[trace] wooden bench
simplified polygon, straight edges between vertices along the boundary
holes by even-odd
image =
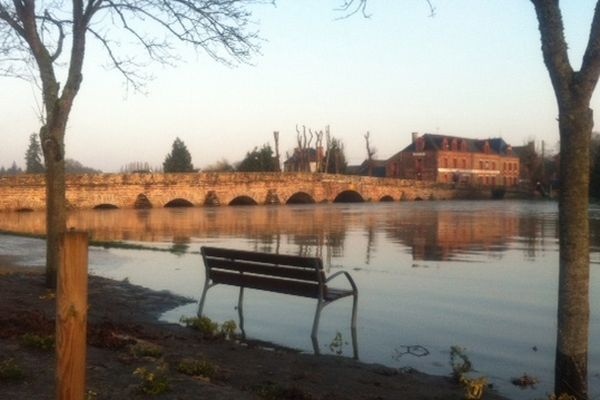
[[[316,257],[304,257],[210,247],[202,247],[201,251],[206,271],[206,277],[203,291],[199,304],[198,315],[201,317],[208,289],[218,284],[234,285],[240,287],[238,303],[238,311],[242,333],[245,334],[243,327],[243,294],[244,288],[249,288],[305,297],[313,298],[318,300],[311,333],[311,338],[317,354],[318,350],[317,332],[322,309],[329,304],[344,297],[353,296],[351,327],[355,357],[357,357],[356,342],[356,319],[358,292],[356,285],[349,273],[345,271],[339,271],[328,277],[325,276],[321,259]],[[351,289],[336,288],[328,286],[331,280],[342,275],[346,277]]]

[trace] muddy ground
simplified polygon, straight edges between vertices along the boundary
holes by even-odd
[[[165,292],[157,292],[122,282],[91,276],[89,284],[89,304],[87,378],[88,399],[257,399],[330,400],[353,399],[369,400],[392,399],[464,399],[464,389],[447,377],[428,376],[413,370],[402,370],[361,363],[345,357],[308,355],[260,344],[209,337],[196,330],[176,324],[161,323],[156,319],[162,312],[191,301]],[[40,272],[24,273],[12,268],[0,268],[0,399],[55,399],[54,379],[55,357],[51,341],[54,330],[55,300],[53,294],[45,289],[43,276]],[[503,399],[489,390],[484,399]],[[162,379],[151,379],[149,373],[154,373]],[[166,390],[156,395],[147,392]]]

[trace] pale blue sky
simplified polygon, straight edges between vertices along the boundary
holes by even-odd
[[[229,68],[189,48],[181,48],[181,56],[186,62],[176,67],[153,66],[154,80],[146,86],[147,95],[127,92],[118,73],[104,70],[102,54],[92,47],[87,55],[82,88],[76,100],[66,136],[67,156],[109,173],[132,161],[148,162],[153,166],[161,165],[176,136],[186,143],[198,168],[224,158],[235,163],[254,147],[272,141],[272,131],[280,131],[280,151],[284,154],[295,146],[295,124],[321,129],[330,124],[332,135],[343,140],[350,163],[360,163],[365,157],[363,134],[369,129],[379,159],[389,157],[409,143],[411,132],[436,132],[473,138],[502,137],[513,145],[522,145],[528,137],[546,141],[548,149],[558,142],[557,107],[542,57],[534,8],[528,0],[433,0],[437,14],[431,19],[425,0],[369,0],[370,19],[359,16],[337,21],[333,9],[342,0],[279,0],[276,6],[257,6],[255,14],[263,39],[262,54],[255,57],[252,64]],[[37,88],[24,81],[0,77],[0,130],[3,139],[0,148],[0,165],[9,166],[15,159],[22,167],[29,134],[39,129],[36,108]],[[563,13],[572,64],[577,70],[587,41],[595,0],[563,0]],[[591,108],[600,109],[600,96],[594,95]]]

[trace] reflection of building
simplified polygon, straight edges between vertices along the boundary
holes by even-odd
[[[500,138],[480,140],[433,134],[425,134],[420,136],[413,132],[413,140],[411,144],[388,160],[386,171],[388,177],[423,180],[445,183],[464,183],[488,186],[515,186],[518,182],[520,165],[519,158],[512,154],[512,147]]]
[[[403,215],[401,221],[390,221],[390,229],[388,234],[398,239],[405,245],[411,248],[413,260],[450,260],[470,251],[486,251],[503,249],[509,241],[519,233],[519,218],[513,214],[487,212],[483,210],[475,213],[458,213],[452,210],[446,211],[429,211],[425,214]]]

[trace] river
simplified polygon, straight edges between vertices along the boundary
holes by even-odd
[[[400,368],[409,367],[433,374],[449,375],[450,346],[461,346],[479,375],[488,377],[500,392],[514,399],[539,399],[552,392],[555,345],[558,271],[558,215],[556,203],[527,201],[431,201],[419,202],[160,209],[152,210],[92,210],[71,212],[68,226],[89,231],[93,240],[122,242],[160,250],[92,247],[90,251],[90,272],[156,289],[167,290],[198,300],[205,277],[199,247],[206,245],[322,257],[328,274],[342,270],[350,272],[359,287],[358,326],[358,353],[361,360]],[[316,304],[315,300],[248,290],[244,302],[245,331],[248,337],[313,352],[310,333]],[[600,205],[591,207],[591,307],[589,366],[590,398],[600,398]],[[320,352],[353,356],[350,328],[351,299],[335,302],[324,309],[319,330]],[[1,234],[0,254],[13,256],[24,265],[43,265],[44,259],[43,241]],[[237,320],[237,288],[218,286],[209,290],[204,313],[215,321]],[[39,233],[44,232],[44,219],[41,213],[1,213],[0,230]],[[167,312],[162,318],[171,321],[196,314],[196,303]],[[533,388],[520,389],[510,382],[526,373],[541,381]]]

